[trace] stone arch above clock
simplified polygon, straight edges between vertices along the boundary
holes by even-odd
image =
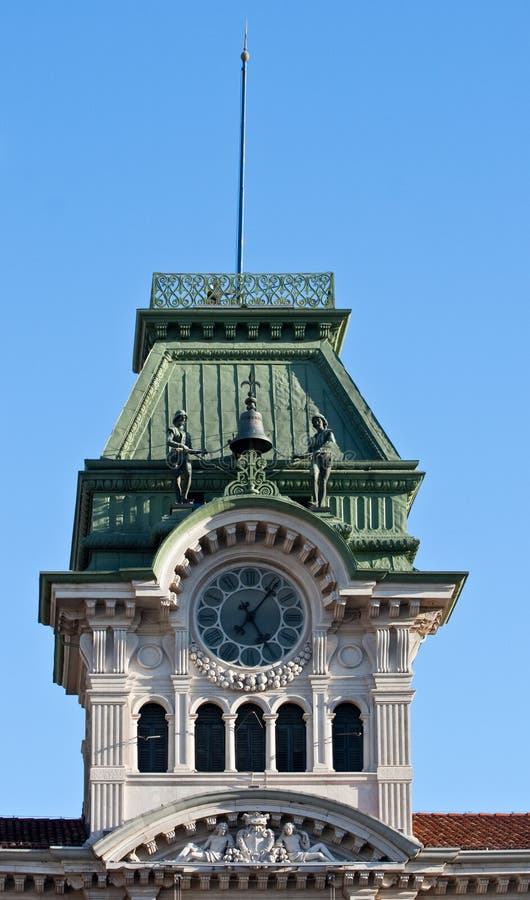
[[[276,558],[280,567],[305,579],[324,609],[341,603],[339,591],[349,584],[355,563],[345,543],[333,529],[297,504],[282,498],[240,497],[213,501],[194,512],[164,540],[155,557],[153,567],[161,589],[168,592],[169,600],[184,593],[187,579],[207,562],[226,557],[250,558],[254,556],[262,560]]]
[[[334,622],[342,620],[346,601],[339,592],[348,584],[348,552],[333,530],[289,501],[267,498],[232,498],[208,504],[190,517],[167,537],[156,558],[154,566],[161,590],[169,596],[165,607],[175,629],[181,629],[189,649],[190,671],[205,676],[219,688],[252,693],[285,687],[301,674],[310,661],[313,674],[326,672],[328,652],[327,635]],[[256,585],[246,586],[247,575],[255,580]]]

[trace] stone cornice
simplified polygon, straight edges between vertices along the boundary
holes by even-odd
[[[95,493],[161,493],[172,494],[174,490],[173,478],[162,461],[142,462],[131,460],[101,460],[88,460],[86,470],[79,473],[75,522],[72,543],[71,567],[75,569],[83,568],[87,563],[87,550],[106,547],[117,549],[153,549],[156,545],[156,536],[148,532],[110,534],[104,531],[90,534],[90,520],[92,512],[92,498]],[[365,494],[406,494],[409,508],[423,478],[423,473],[413,471],[414,461],[401,464],[385,462],[377,465],[339,462],[333,471],[330,487],[330,495]],[[418,547],[417,539],[401,534],[380,533],[376,530],[368,534],[351,534],[352,548],[362,552],[413,553]],[[306,465],[293,466],[277,461],[269,474],[283,496],[306,495],[309,489]],[[228,472],[205,470],[195,463],[193,479],[196,490],[207,494],[222,495],[230,476]]]
[[[218,359],[234,349],[239,358],[254,352],[257,344],[262,352],[268,349],[269,354],[281,349],[287,344],[299,343],[302,349],[305,343],[323,340],[329,342],[334,351],[339,354],[344,340],[350,311],[330,308],[318,310],[279,308],[210,308],[137,310],[136,327],[133,360],[133,369],[137,374],[141,369],[151,349],[157,341],[167,342],[172,336],[182,345],[191,344],[202,347],[210,354],[214,348]]]
[[[163,461],[157,461],[152,471],[133,470],[129,471],[120,468],[119,473],[112,467],[98,473],[87,471],[79,473],[83,489],[97,490],[105,492],[142,491],[172,491],[174,486],[172,478],[168,471],[163,469]],[[424,474],[416,473],[385,472],[377,475],[349,468],[344,464],[337,464],[332,473],[333,485],[333,492],[407,493],[415,489]],[[306,467],[288,465],[279,460],[272,469],[271,474],[281,491],[286,494],[289,490],[305,488],[306,494],[308,482]],[[204,483],[218,484],[220,491],[230,476],[224,473],[212,472],[201,468],[196,462],[193,477],[198,490],[203,489]]]
[[[248,865],[231,866],[228,870],[215,871],[211,865],[199,865],[187,868],[167,862],[148,859],[144,862],[109,862],[105,864],[94,858],[93,851],[76,848],[74,854],[68,853],[68,848],[58,848],[54,851],[0,850],[0,893],[39,895],[46,893],[105,900],[145,896],[146,900],[154,900],[161,890],[173,889],[175,878],[181,891],[233,890],[237,891],[266,890],[323,891],[333,885],[336,893],[345,900],[356,897],[409,900],[424,896],[430,897],[487,894],[528,897],[530,881],[530,862],[528,852],[520,852],[510,871],[504,866],[495,864],[494,855],[510,860],[514,851],[500,851],[498,855],[483,851],[484,860],[464,873],[455,873],[441,861],[435,870],[418,865],[418,858],[411,863],[397,863],[361,861],[351,864],[330,863],[323,867],[312,864],[292,864],[275,868],[261,869]]]

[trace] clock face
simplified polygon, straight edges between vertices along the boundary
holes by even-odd
[[[215,656],[232,665],[248,667],[260,667],[276,663],[295,648],[301,637],[305,626],[305,610],[298,591],[284,576],[273,570],[262,566],[249,564],[226,569],[211,580],[201,593],[197,608],[196,621],[198,632],[203,643]]]

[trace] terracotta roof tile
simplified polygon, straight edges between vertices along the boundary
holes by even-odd
[[[462,849],[530,849],[530,814],[470,814],[416,813],[413,817],[413,831],[417,839],[427,847],[458,847]],[[42,849],[52,846],[81,846],[87,838],[87,831],[83,819],[64,819],[0,817],[0,848]]]
[[[4,848],[37,849],[47,848],[54,845],[61,846],[81,846],[87,840],[87,833],[83,819],[68,819],[0,817],[0,847]]]
[[[477,849],[530,849],[530,814],[522,813],[498,814],[474,814],[415,813],[413,817],[413,834],[427,847],[457,847],[470,850]]]

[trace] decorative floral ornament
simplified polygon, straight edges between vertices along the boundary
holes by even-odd
[[[295,677],[299,675],[312,656],[311,646],[308,641],[302,650],[290,661],[276,665],[257,673],[226,668],[210,658],[194,643],[190,648],[190,657],[200,671],[204,675],[213,683],[223,688],[248,692],[259,692],[282,687],[293,681]]]

